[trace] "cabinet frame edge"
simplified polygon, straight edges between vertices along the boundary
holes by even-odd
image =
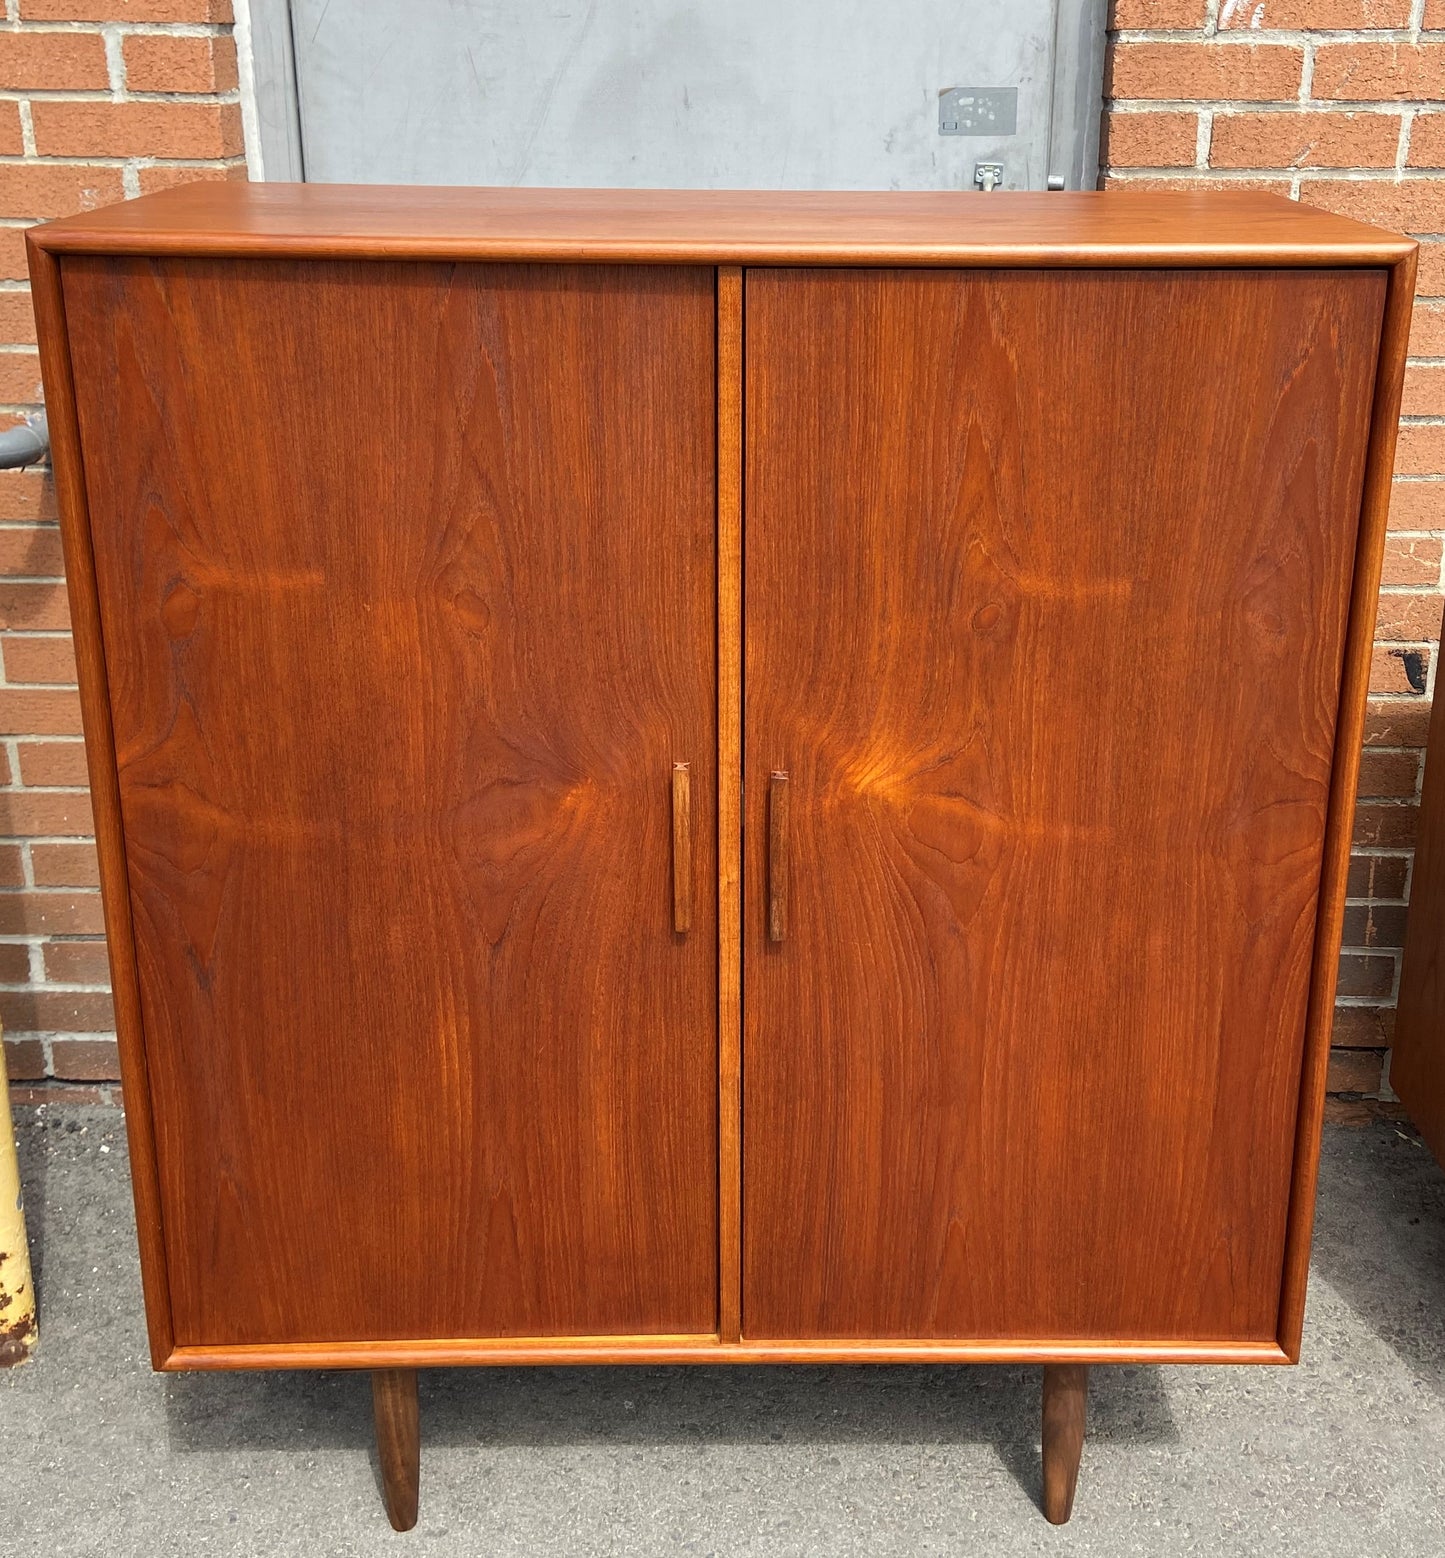
[[[51,447],[51,457],[76,658],[85,749],[100,872],[102,903],[124,1092],[125,1113],[149,1347],[153,1368],[164,1368],[175,1347],[171,1290],[164,1233],[154,1120],[142,1014],[109,687],[61,269],[56,257],[31,231],[27,231],[26,246]]]
[[[1279,1346],[1288,1363],[1297,1363],[1300,1356],[1339,956],[1377,609],[1419,247],[1414,243],[1386,269],[1386,286],[1365,461],[1344,657],[1342,667],[1303,1050],[1277,1334]]]

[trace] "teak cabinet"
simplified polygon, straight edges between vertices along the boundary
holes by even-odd
[[[153,1360],[158,1368],[370,1367],[392,1520],[415,1518],[418,1365],[581,1361],[1030,1360],[1045,1364],[1045,1512],[1066,1518],[1082,1439],[1086,1365],[1112,1361],[1293,1361],[1300,1337],[1337,943],[1414,261],[1409,241],[1261,195],[752,195],[199,185],[40,228],[29,235],[99,836]]]

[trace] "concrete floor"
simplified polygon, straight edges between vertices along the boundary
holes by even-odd
[[[32,1364],[0,1375],[0,1555],[364,1555],[770,1554],[891,1554],[1388,1555],[1445,1555],[1445,1179],[1413,1135],[1387,1124],[1327,1131],[1304,1362],[1298,1369],[1117,1367],[1097,1370],[1075,1520],[1057,1531],[1037,1510],[1038,1371],[1018,1368],[834,1368],[443,1371],[423,1377],[422,1519],[409,1537],[388,1530],[376,1488],[366,1377],[336,1372],[154,1377],[147,1365],[122,1119],[114,1111],[22,1111],[21,1153],[41,1305],[41,1349]]]

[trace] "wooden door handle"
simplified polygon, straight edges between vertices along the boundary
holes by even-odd
[[[672,777],[673,884],[673,916],[675,933],[687,933],[691,927],[692,905],[692,854],[690,824],[690,764],[678,762],[673,764]]]
[[[774,942],[782,942],[786,936],[788,916],[788,773],[775,770],[770,776],[768,800],[768,938]]]

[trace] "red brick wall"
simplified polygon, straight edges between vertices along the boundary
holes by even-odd
[[[1381,609],[1342,968],[1331,1088],[1357,1097],[1356,1113],[1379,1107],[1397,981],[1423,744],[1440,631],[1445,484],[1445,0],[1116,0],[1106,93],[1105,182],[1113,184],[1239,184],[1270,189],[1415,233],[1425,240]],[[133,195],[185,178],[244,176],[229,0],[9,0],[0,31],[0,405],[0,423],[36,402],[39,383],[19,232],[27,222]],[[117,1076],[63,587],[49,488],[39,475],[0,475],[0,1018],[6,1023],[12,1076],[83,1091]]]
[[[193,178],[245,176],[230,0],[6,0],[0,26],[0,426],[39,402],[40,388],[21,233],[30,222],[93,207]],[[118,1074],[72,653],[52,490],[42,473],[0,473],[0,1010],[16,1094],[31,1096],[25,1084],[60,1078],[44,1091],[91,1098]]]

